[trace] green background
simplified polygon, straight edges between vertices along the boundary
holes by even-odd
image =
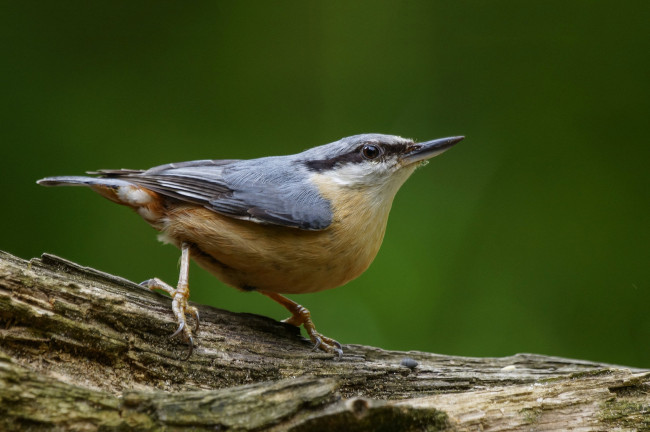
[[[646,1],[218,2],[3,2],[0,15],[2,104],[1,137],[2,233],[0,248],[28,259],[45,251],[137,281],[157,276],[175,285],[179,252],[157,242],[155,232],[130,211],[81,189],[45,189],[34,184],[38,178],[104,168],[145,168],[169,162],[210,158],[248,158],[292,153],[366,131],[395,134],[422,140],[461,134],[467,139],[414,174],[396,197],[382,249],[368,272],[343,288],[293,298],[310,308],[319,330],[341,342],[469,356],[501,356],[528,351],[650,368],[650,182],[648,132],[650,108],[650,3]],[[286,311],[260,294],[236,292],[194,265],[190,274],[193,300],[222,308],[284,318]]]

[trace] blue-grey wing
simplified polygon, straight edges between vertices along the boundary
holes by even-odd
[[[96,173],[104,176],[123,178],[174,199],[201,205],[220,214],[235,218],[308,230],[323,230],[331,224],[332,216],[329,201],[321,196],[316,186],[307,181],[308,173],[302,166],[289,163],[281,156],[260,159],[248,160],[207,160],[168,164],[145,171],[119,170],[103,170]]]

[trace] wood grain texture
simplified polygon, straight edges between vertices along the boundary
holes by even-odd
[[[203,321],[194,355],[187,361],[182,360],[186,348],[182,341],[168,339],[175,326],[169,299],[125,280],[48,255],[28,261],[0,252],[0,430],[163,430],[382,430],[650,430],[650,371],[526,353],[504,358],[465,358],[418,352],[399,352],[346,344],[342,361],[334,361],[329,354],[311,351],[311,342],[301,337],[297,328],[262,316],[233,313],[197,304]],[[412,369],[400,365],[405,356],[418,362]]]

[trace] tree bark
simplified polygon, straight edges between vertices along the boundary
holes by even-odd
[[[288,431],[383,430],[387,431],[452,430],[650,430],[650,371],[577,360],[529,354],[500,358],[466,358],[411,351],[399,352],[358,345],[345,345],[343,358],[337,362],[332,355],[311,351],[311,343],[293,326],[253,314],[238,314],[198,304],[202,323],[193,355],[184,361],[187,346],[183,341],[169,338],[175,327],[168,297],[151,292],[132,282],[49,255],[27,261],[0,251],[0,430],[177,430]]]

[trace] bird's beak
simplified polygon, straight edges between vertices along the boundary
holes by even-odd
[[[436,156],[442,153],[464,139],[464,136],[458,136],[452,137],[443,138],[421,143],[417,143],[409,147],[406,153],[401,158],[402,164],[409,165],[417,162],[421,162]]]

